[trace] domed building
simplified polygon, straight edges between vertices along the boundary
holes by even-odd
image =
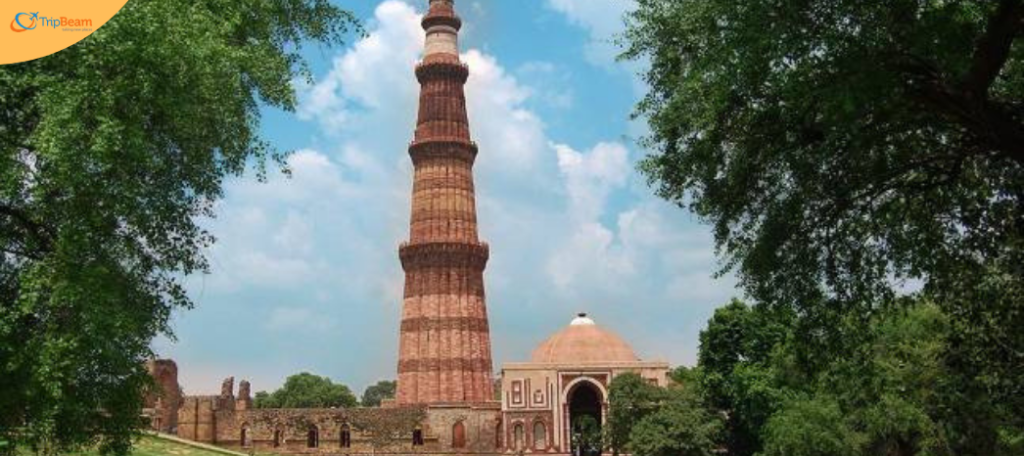
[[[598,433],[608,414],[608,386],[615,376],[634,371],[654,385],[666,385],[668,363],[641,360],[627,342],[583,314],[535,348],[530,361],[503,365],[500,398],[495,395],[490,333],[483,276],[490,254],[489,245],[479,238],[473,167],[480,151],[470,132],[464,87],[469,77],[469,67],[460,60],[458,33],[463,23],[455,11],[455,0],[430,0],[421,24],[424,30],[424,56],[413,72],[421,88],[416,127],[408,152],[414,168],[408,241],[398,247],[398,257],[405,275],[396,369],[396,397],[377,408],[254,409],[248,381],[242,381],[236,395],[233,376],[222,382],[220,395],[183,396],[177,385],[178,368],[172,363],[149,363],[150,372],[163,391],[147,399],[147,413],[155,430],[177,434],[181,438],[246,452],[255,451],[289,455],[353,455],[396,454],[496,456],[520,453],[600,454],[599,445],[580,445],[584,451],[574,451],[572,435],[592,435]]]
[[[584,313],[580,313],[568,325],[545,340],[533,350],[530,362],[504,364],[501,375],[501,398],[504,445],[498,445],[510,452],[555,453],[576,453],[572,448],[573,423],[588,420],[599,428],[606,420],[608,408],[608,385],[615,376],[628,372],[637,373],[653,385],[666,386],[669,366],[665,361],[642,361],[627,342],[611,331],[599,325]]]

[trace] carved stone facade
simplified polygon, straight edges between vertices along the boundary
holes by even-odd
[[[409,153],[415,167],[409,241],[400,247],[399,256],[406,276],[399,348],[397,391],[395,401],[398,405],[483,403],[493,399],[491,344],[485,299],[483,274],[489,255],[488,246],[478,239],[473,170],[478,148],[471,140],[464,90],[469,68],[458,60],[458,33],[462,24],[455,12],[453,0],[431,0],[422,24],[426,34],[424,59],[414,70],[421,87],[417,125]]]
[[[174,413],[175,426],[169,428],[152,421],[154,430],[175,434],[181,438],[243,452],[252,451],[286,455],[451,454],[495,455],[505,451],[500,447],[501,429],[501,410],[498,402],[471,403],[422,406],[394,406],[381,408],[325,409],[253,409],[248,381],[240,382],[237,397],[234,393],[234,378],[228,378],[222,384],[221,395],[184,396],[176,408],[164,407],[164,402],[154,402],[151,417]],[[160,378],[177,385],[176,371],[150,371],[169,372]],[[154,363],[165,365],[174,363],[162,360]]]
[[[599,326],[585,314],[579,314],[568,327],[551,336],[535,349],[530,363],[504,363],[501,379],[501,400],[505,447],[507,451],[518,452],[572,453],[574,425],[581,416],[591,416],[599,427],[606,422],[608,411],[608,386],[615,376],[628,372],[637,373],[653,385],[667,386],[668,363],[659,361],[641,361],[626,342],[613,333]]]

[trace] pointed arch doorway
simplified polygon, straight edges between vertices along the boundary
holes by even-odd
[[[570,446],[573,456],[598,456],[602,453],[601,428],[603,420],[603,406],[604,400],[602,390],[590,381],[581,381],[572,387],[567,398],[569,413]]]

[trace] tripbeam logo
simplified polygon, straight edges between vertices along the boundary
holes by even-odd
[[[0,0],[0,66],[33,60],[64,50],[94,33],[110,21],[130,0]],[[4,110],[0,105],[0,114]]]
[[[11,30],[15,32],[23,32],[35,29],[39,26],[52,28],[55,29],[63,27],[76,27],[76,29],[65,29],[65,31],[82,31],[81,27],[92,27],[93,24],[91,19],[82,19],[62,17],[39,17],[37,13],[17,13],[11,23]],[[86,31],[91,31],[91,29],[83,29]]]
[[[17,13],[11,23],[11,30],[15,32],[23,32],[34,29],[36,28],[38,19],[38,12],[34,13]]]

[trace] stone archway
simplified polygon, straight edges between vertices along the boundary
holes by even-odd
[[[602,390],[590,381],[582,381],[573,386],[567,397],[567,402],[569,413],[570,446],[573,455],[582,456],[596,456],[601,454],[601,427],[603,420],[603,406],[604,400]]]
[[[453,426],[452,431],[452,447],[454,448],[461,449],[466,447],[466,431],[465,426],[461,420]]]

